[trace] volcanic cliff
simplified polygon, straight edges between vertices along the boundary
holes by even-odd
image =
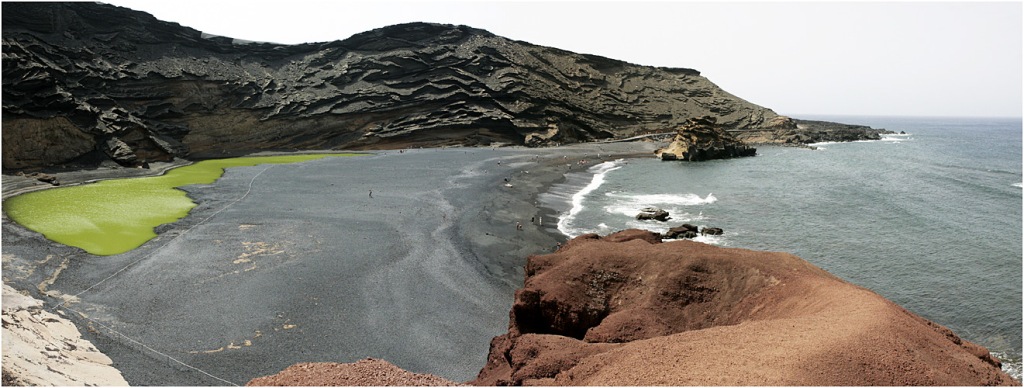
[[[1000,363],[984,348],[960,338],[949,329],[919,317],[875,293],[842,280],[791,254],[718,247],[688,240],[664,242],[658,233],[629,229],[603,237],[591,234],[577,237],[552,254],[531,256],[527,262],[525,285],[516,292],[507,333],[492,339],[488,361],[471,385],[612,385],[616,386],[769,385],[1021,385],[1000,369]],[[377,359],[354,364],[301,364],[273,376],[252,380],[252,385],[278,385],[348,383],[451,384],[447,381],[395,371],[393,366]],[[373,375],[388,376],[375,381]]]
[[[340,41],[292,45],[252,42],[209,35],[141,12],[99,3],[39,3],[3,2],[3,168],[18,169],[65,165],[87,165],[110,159],[127,166],[176,157],[212,157],[260,150],[393,148],[415,146],[515,144],[534,146],[629,137],[640,134],[669,131],[693,117],[713,116],[726,129],[784,130],[787,137],[798,128],[795,121],[729,94],[692,69],[649,67],[512,40],[466,26],[416,23],[397,25],[362,33]],[[786,142],[778,137],[760,136],[761,142]]]

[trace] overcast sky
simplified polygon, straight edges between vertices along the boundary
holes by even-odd
[[[693,68],[729,92],[785,115],[818,114],[941,116],[1022,116],[1022,2],[797,2],[722,2],[528,1],[332,1],[112,0],[106,2],[148,12],[160,19],[178,23],[208,33],[242,39],[293,44],[344,39],[356,33],[393,24],[417,21],[470,25],[508,38],[584,53],[595,54],[643,65]]]

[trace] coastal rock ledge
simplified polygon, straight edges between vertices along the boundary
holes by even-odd
[[[634,229],[603,236],[592,234],[576,237],[554,253],[529,257],[524,286],[516,292],[508,332],[492,340],[486,365],[470,385],[976,385],[1021,385],[999,368],[1000,363],[983,347],[961,339],[949,329],[917,316],[871,291],[842,280],[791,254],[718,247],[691,241],[662,242],[660,234]],[[330,373],[307,368],[306,373]]]

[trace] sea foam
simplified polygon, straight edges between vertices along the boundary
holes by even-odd
[[[575,220],[578,213],[584,209],[583,202],[586,196],[601,186],[605,181],[606,176],[608,172],[619,169],[622,158],[615,161],[604,162],[590,168],[588,172],[594,173],[594,175],[589,183],[576,193],[572,195],[570,202],[572,206],[569,211],[560,217],[557,226],[558,230],[571,238],[575,237],[583,233],[581,228],[577,228],[572,225]]]
[[[685,207],[702,205],[716,202],[717,198],[711,193],[703,198],[696,194],[631,194],[616,192],[605,193],[613,202],[603,208],[607,213],[632,217],[636,216],[641,209],[647,207],[659,207],[669,212],[674,220],[680,220],[681,215],[689,219],[694,219],[686,212]]]
[[[853,143],[871,143],[880,142],[894,144],[898,144],[907,141],[913,140],[910,134],[881,134],[880,139],[870,140],[865,140],[845,141],[841,142],[837,141],[829,141],[813,143],[807,145],[813,147],[818,150],[824,150],[829,149],[823,146],[837,145]]]

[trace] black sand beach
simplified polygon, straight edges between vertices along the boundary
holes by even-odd
[[[231,169],[215,184],[186,187],[199,206],[182,221],[158,228],[159,237],[128,253],[103,258],[51,242],[4,219],[4,281],[36,295],[48,290],[52,306],[60,303],[59,295],[78,295],[61,308],[114,363],[132,385],[212,385],[243,384],[253,377],[275,373],[296,362],[351,362],[368,357],[382,358],[410,371],[435,374],[457,381],[472,380],[485,362],[490,338],[505,332],[513,291],[523,283],[522,267],[528,255],[548,251],[565,239],[555,229],[557,218],[552,210],[540,208],[535,197],[566,174],[586,167],[575,163],[586,158],[587,166],[624,155],[650,155],[656,145],[640,142],[543,148],[469,148],[393,150],[362,157],[334,158],[288,165],[269,165]]]

